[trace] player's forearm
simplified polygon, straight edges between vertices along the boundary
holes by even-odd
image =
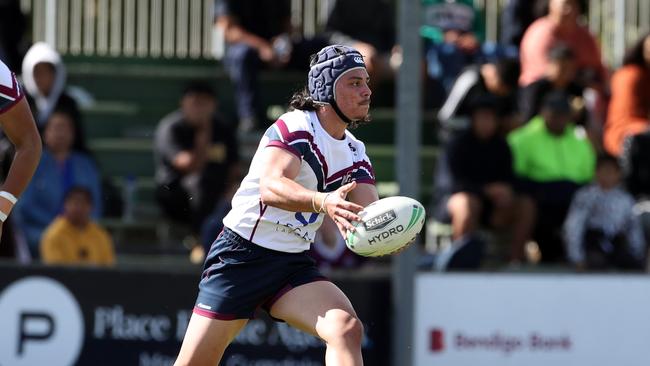
[[[307,189],[294,181],[285,177],[265,178],[260,185],[261,200],[263,204],[279,208],[290,211],[301,212],[315,212],[319,210],[325,197],[325,193],[317,192]]]
[[[42,147],[39,136],[35,135],[16,145],[16,152],[10,169],[2,189],[11,193],[15,196],[19,196],[26,188],[38,165],[40,159]]]

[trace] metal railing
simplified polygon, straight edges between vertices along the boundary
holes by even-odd
[[[223,39],[213,25],[214,0],[20,0],[23,10],[32,15],[32,32],[34,41],[44,41],[55,45],[62,54],[121,57],[218,58],[223,54]],[[618,66],[626,48],[644,32],[650,30],[650,0],[589,0],[588,24],[593,33],[599,37],[604,58],[609,65]],[[335,0],[291,0],[292,13],[291,17],[294,27],[307,37],[313,36],[323,29]],[[497,42],[500,29],[500,14],[508,0],[474,0],[475,6],[485,10],[486,40]]]

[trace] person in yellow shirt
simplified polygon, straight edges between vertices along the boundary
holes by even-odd
[[[91,192],[86,188],[77,186],[70,189],[65,196],[62,215],[58,216],[47,228],[42,236],[40,247],[42,261],[47,264],[81,264],[109,266],[115,264],[115,255],[112,240],[108,232],[91,219],[91,214],[93,205]]]

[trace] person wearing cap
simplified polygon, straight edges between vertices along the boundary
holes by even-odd
[[[354,229],[350,222],[360,220],[357,212],[378,199],[373,170],[363,144],[350,133],[349,128],[368,121],[371,91],[363,57],[356,49],[335,45],[323,48],[311,58],[307,87],[294,94],[290,102],[291,109],[266,130],[253,157],[249,171],[232,199],[232,209],[224,219],[224,229],[214,242],[207,256],[196,302],[178,358],[175,365],[214,365],[218,363],[226,347],[259,308],[265,309],[273,317],[318,337],[327,342],[326,365],[362,365],[361,346],[363,327],[346,295],[318,271],[313,260],[306,254],[325,216],[333,220],[341,234]]]
[[[14,146],[16,152],[13,158],[12,165],[0,189],[0,235],[3,226],[20,195],[26,188],[37,167],[41,155],[42,147],[41,140],[22,88],[16,77],[4,63],[0,61],[0,124],[4,133]]]
[[[180,101],[180,108],[170,113],[161,120],[156,130],[154,140],[154,150],[156,193],[157,202],[165,215],[172,220],[190,225],[194,233],[198,234],[205,218],[210,215],[226,191],[239,179],[238,162],[239,156],[237,139],[234,129],[218,117],[216,95],[211,86],[201,81],[192,81],[186,86]]]
[[[540,115],[536,116],[527,124],[511,132],[508,137],[513,156],[515,174],[519,181],[517,187],[531,198],[531,207],[537,211],[537,219],[534,236],[539,244],[543,262],[555,262],[564,260],[564,247],[560,237],[560,230],[574,193],[582,186],[592,180],[595,167],[595,152],[583,129],[574,125],[571,121],[571,108],[568,94],[561,92],[552,92],[545,98]]]

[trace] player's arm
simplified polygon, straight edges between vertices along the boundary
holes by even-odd
[[[379,199],[378,193],[375,185],[366,183],[359,183],[354,190],[351,191],[348,196],[349,201],[353,202],[363,207],[365,207]]]
[[[40,137],[28,105],[24,98],[3,114],[0,114],[0,123],[5,133],[14,146],[16,151],[12,164],[4,184],[2,190],[10,193],[17,197],[24,191],[36,169],[41,155],[42,145]]]
[[[336,222],[341,224],[345,229],[354,229],[349,222],[361,220],[357,214],[363,207],[359,205],[345,200],[348,193],[356,187],[355,182],[343,186],[334,192],[326,193],[318,192],[307,189],[294,181],[300,170],[301,162],[297,156],[282,148],[270,146],[265,149],[265,159],[260,180],[260,189],[261,199],[263,204],[295,212],[317,212],[322,206],[324,211]]]

